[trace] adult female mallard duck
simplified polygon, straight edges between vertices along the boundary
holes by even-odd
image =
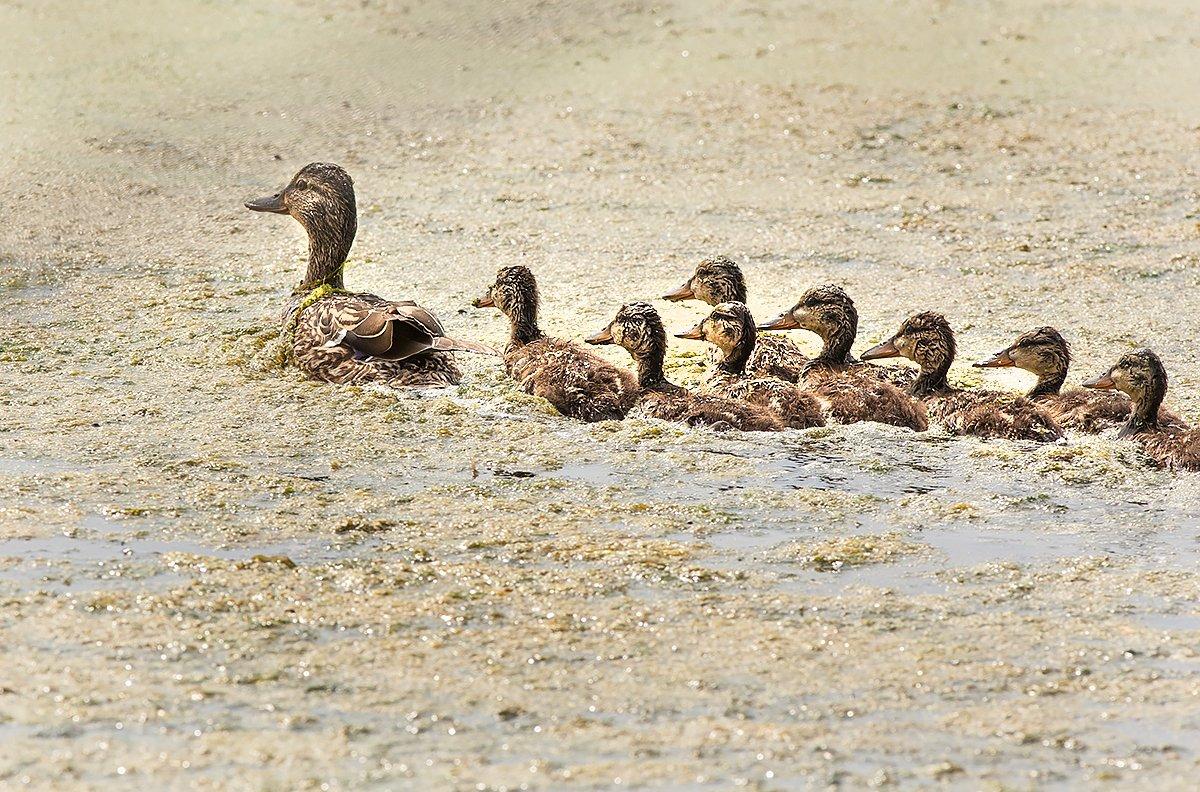
[[[689,331],[675,334],[679,338],[708,341],[720,350],[722,357],[707,377],[704,388],[710,393],[767,407],[782,416],[788,426],[794,428],[806,428],[826,425],[819,403],[813,395],[800,390],[793,384],[780,379],[760,376],[747,372],[747,362],[751,356],[756,340],[756,326],[748,308],[740,302],[719,303],[707,317]]]
[[[973,365],[980,368],[1017,367],[1037,374],[1038,380],[1026,396],[1049,413],[1063,428],[1092,433],[1122,424],[1130,417],[1131,403],[1123,394],[1077,388],[1062,390],[1071,360],[1070,345],[1054,327],[1045,326],[1019,335],[1012,345]],[[1157,421],[1163,425],[1183,425],[1180,417],[1161,407]]]
[[[473,302],[476,307],[490,307],[500,309],[510,319],[511,335],[503,356],[508,373],[526,392],[547,399],[561,414],[588,422],[622,419],[638,399],[638,385],[631,373],[615,366],[576,344],[544,335],[538,325],[539,294],[535,278],[526,266],[510,266],[499,269],[494,283],[483,296]]]
[[[447,336],[435,314],[411,301],[392,301],[367,293],[350,293],[343,289],[343,268],[356,232],[356,205],[352,180],[345,170],[334,164],[312,163],[302,168],[284,188],[276,194],[244,203],[252,211],[292,215],[306,230],[309,238],[309,258],[304,280],[296,287],[283,312],[283,331],[297,366],[314,378],[336,383],[382,383],[394,386],[453,385],[462,379],[451,352],[462,351],[496,354],[494,350],[476,343]]]
[[[870,421],[911,428],[922,432],[928,427],[924,405],[879,375],[887,368],[860,363],[851,356],[851,348],[857,332],[858,314],[852,300],[844,290],[833,284],[808,290],[796,305],[771,321],[759,324],[758,329],[784,330],[802,328],[817,334],[823,340],[823,348],[818,356],[805,365],[798,384],[818,397],[829,416],[839,423]]]
[[[1167,390],[1167,375],[1159,357],[1148,349],[1139,349],[1125,354],[1106,372],[1084,383],[1085,388],[1121,391],[1129,397],[1133,408],[1118,437],[1137,440],[1155,463],[1163,467],[1190,470],[1200,470],[1200,430],[1186,428],[1180,425],[1166,425],[1162,422],[1160,409]]]
[[[738,264],[723,255],[701,261],[692,276],[679,288],[665,295],[663,299],[674,302],[697,299],[713,306],[729,302],[747,303],[747,291],[744,276]],[[808,359],[796,344],[785,336],[760,334],[745,370],[752,375],[778,378],[791,382],[797,382]],[[716,362],[718,352],[714,349],[712,363]]]
[[[767,408],[710,394],[695,394],[669,381],[666,377],[663,368],[667,345],[666,334],[660,317],[653,307],[644,302],[635,302],[623,306],[604,329],[586,339],[587,343],[596,345],[617,344],[629,351],[637,366],[640,393],[638,405],[646,415],[658,419],[684,423],[690,426],[707,426],[717,429],[736,429],[746,431],[779,431],[785,427],[780,416]]]
[[[909,392],[924,402],[930,418],[941,423],[951,434],[983,437],[1051,441],[1061,438],[1062,430],[1048,414],[1027,398],[991,391],[953,389],[947,382],[947,374],[956,354],[956,342],[949,324],[941,314],[925,312],[913,315],[904,321],[896,334],[886,341],[870,349],[861,356],[863,361],[904,356],[920,365],[920,371]]]

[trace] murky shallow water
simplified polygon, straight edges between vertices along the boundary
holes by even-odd
[[[0,410],[0,786],[96,788],[132,781],[148,787],[506,789],[867,787],[1073,788],[1111,785],[1185,789],[1200,769],[1195,703],[1200,675],[1200,479],[1150,470],[1131,446],[1088,437],[1049,447],[977,442],[863,426],[765,436],[716,435],[641,421],[584,428],[517,394],[492,361],[469,358],[462,388],[402,394],[310,384],[263,361],[277,308],[300,269],[304,239],[290,220],[248,216],[240,206],[312,158],[340,161],[355,177],[361,219],[348,282],[431,305],[456,333],[502,344],[502,320],[466,307],[499,265],[524,262],[540,275],[547,331],[573,338],[602,326],[621,302],[663,294],[703,256],[725,252],[744,262],[757,315],[779,310],[813,284],[835,280],[857,298],[863,346],[879,340],[914,308],[944,309],[958,331],[963,361],[997,349],[1025,328],[1054,322],[1073,339],[1079,380],[1134,344],[1152,344],[1170,364],[1173,402],[1192,417],[1200,407],[1195,350],[1197,109],[1180,75],[1197,74],[1194,7],[1169,0],[1123,6],[1080,0],[1055,5],[871,3],[837,12],[809,4],[422,4],[302,2],[264,6],[160,4],[0,6],[0,82],[20,110],[0,132],[14,160],[0,175],[9,221],[0,225]],[[955,378],[1017,390],[1030,382],[1012,371],[981,376],[960,364]],[[681,382],[699,377],[695,349],[673,348],[668,369]],[[699,307],[658,302],[668,327],[695,322]]]

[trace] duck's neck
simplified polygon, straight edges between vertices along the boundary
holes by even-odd
[[[538,301],[537,294],[523,296],[509,307],[508,314],[510,322],[510,347],[518,347],[526,345],[542,338],[543,334],[538,325]]]
[[[1120,432],[1119,437],[1127,437],[1141,432],[1159,428],[1159,410],[1165,394],[1146,391],[1138,399],[1132,400],[1130,417]]]
[[[723,373],[741,376],[744,372],[756,340],[754,336],[744,336],[742,340],[724,352],[723,359],[718,363],[716,368]]]
[[[654,390],[667,391],[674,390],[678,387],[668,381],[665,376],[664,369],[665,350],[659,346],[648,349],[631,352],[637,367],[639,385],[642,390]]]
[[[854,362],[851,351],[856,335],[856,325],[843,324],[838,326],[830,333],[823,336],[823,347],[816,360],[824,363],[840,365]]]
[[[343,269],[356,233],[356,210],[352,197],[348,206],[340,207],[340,211],[322,215],[304,224],[309,237],[309,254],[307,270],[301,289],[311,289],[326,285],[339,289],[343,288]]]
[[[911,394],[918,397],[931,395],[949,390],[947,375],[952,362],[950,358],[938,361],[932,365],[923,365],[918,376],[913,383],[910,390]]]
[[[1066,369],[1041,373],[1037,382],[1027,395],[1031,398],[1049,395],[1058,395],[1066,379],[1067,373]]]

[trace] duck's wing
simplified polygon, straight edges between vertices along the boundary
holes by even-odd
[[[343,299],[337,313],[339,331],[332,336],[327,345],[345,344],[360,354],[385,360],[400,361],[431,350],[448,351],[466,351],[484,354],[499,355],[496,350],[481,344],[447,336],[441,323],[431,311],[411,301],[387,301],[365,295],[358,299]]]

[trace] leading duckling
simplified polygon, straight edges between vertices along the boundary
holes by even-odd
[[[1094,433],[1124,424],[1130,416],[1132,402],[1119,392],[1074,388],[1063,391],[1071,359],[1070,345],[1054,327],[1044,326],[1021,334],[1010,346],[973,365],[981,368],[1017,367],[1035,374],[1038,378],[1026,396],[1044,409],[1065,429]],[[1179,416],[1161,407],[1158,422],[1164,425],[1183,425]]]
[[[728,302],[747,303],[747,290],[744,276],[738,264],[728,257],[720,256],[701,261],[692,275],[682,286],[664,295],[663,299],[674,302],[697,299],[713,306]],[[751,375],[777,378],[796,383],[808,358],[796,344],[785,336],[759,334],[753,351],[746,365],[746,371]],[[715,349],[711,362],[715,363],[717,354]]]
[[[618,344],[628,351],[636,363],[640,393],[638,405],[646,415],[658,419],[684,423],[690,426],[707,426],[718,430],[735,429],[746,431],[779,431],[785,428],[780,416],[767,408],[710,394],[697,394],[671,382],[666,377],[663,368],[667,346],[666,333],[660,317],[652,306],[642,301],[623,305],[612,321],[602,330],[586,339],[587,343],[597,345]]]
[[[1119,434],[1119,438],[1135,440],[1141,444],[1150,458],[1159,466],[1187,470],[1200,470],[1200,430],[1179,425],[1167,425],[1162,422],[1160,409],[1167,391],[1167,374],[1159,357],[1149,349],[1139,349],[1125,354],[1106,372],[1082,384],[1085,388],[1120,391],[1129,397],[1132,407],[1129,417]]]
[[[577,344],[546,336],[538,326],[539,295],[535,277],[526,266],[501,267],[492,286],[473,303],[478,308],[497,308],[510,319],[510,340],[503,354],[508,373],[526,392],[546,399],[563,415],[587,422],[618,420],[624,417],[637,401],[639,390],[637,381],[630,372],[615,366]]]
[[[980,390],[965,391],[949,386],[947,375],[956,353],[955,335],[943,315],[931,312],[914,314],[904,321],[895,335],[862,354],[863,361],[904,356],[918,364],[920,371],[909,392],[924,402],[930,418],[941,423],[950,434],[995,438],[1053,441],[1062,437],[1062,429],[1046,412],[1025,397]]]
[[[840,424],[870,421],[906,427],[919,431],[927,429],[926,411],[921,403],[887,380],[889,368],[861,363],[853,358],[851,350],[857,332],[858,314],[853,301],[843,289],[833,284],[809,289],[793,307],[774,319],[758,325],[759,329],[785,330],[803,328],[816,334],[824,341],[820,354],[803,367],[799,385],[817,395],[829,416]]]
[[[747,362],[750,358],[756,342],[756,329],[754,319],[746,306],[738,301],[718,304],[707,317],[689,331],[675,334],[678,338],[707,341],[717,347],[722,357],[708,375],[704,384],[704,390],[724,397],[754,403],[768,408],[781,415],[790,428],[806,428],[826,425],[819,403],[813,395],[802,391],[793,384],[777,378],[759,376],[747,370]]]
[[[456,351],[498,354],[484,345],[447,336],[439,319],[430,311],[410,301],[387,300],[373,294],[346,292],[343,285],[343,269],[357,229],[355,195],[351,176],[337,164],[313,163],[304,166],[283,189],[272,195],[244,203],[252,211],[292,215],[305,229],[309,238],[308,266],[303,281],[296,287],[283,312],[283,331],[295,364],[313,378],[335,383],[381,383],[393,386],[457,385],[462,378],[452,353]]]

